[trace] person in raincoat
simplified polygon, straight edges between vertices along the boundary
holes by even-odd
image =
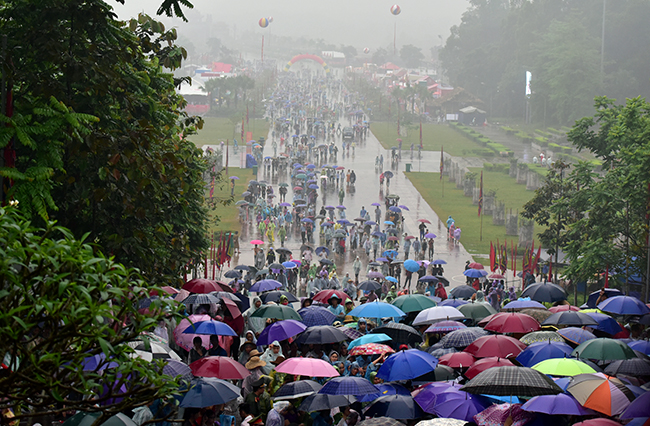
[[[259,334],[263,331],[266,326],[266,319],[258,317],[252,317],[251,315],[261,308],[262,302],[260,298],[256,296],[253,300],[252,306],[243,314],[248,324],[248,328],[254,332],[255,337],[259,337]]]
[[[434,296],[438,297],[443,300],[446,300],[447,298],[447,294],[443,284],[439,282],[435,291],[435,292]]]
[[[274,367],[273,362],[280,357],[284,357],[279,341],[273,341],[265,351],[260,357],[260,360],[265,361],[266,365],[262,367],[262,371],[266,374],[269,374]]]

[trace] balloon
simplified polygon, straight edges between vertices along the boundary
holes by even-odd
[[[392,6],[390,10],[393,15],[399,15],[401,13],[401,9],[399,5],[396,4]]]
[[[370,49],[366,47],[366,48],[363,49],[363,52],[366,54],[368,54],[370,50]]]
[[[271,23],[273,22],[273,17],[271,16],[267,18],[268,22]]]
[[[266,18],[261,18],[259,21],[259,26],[263,28],[269,27],[268,26],[270,21]]]

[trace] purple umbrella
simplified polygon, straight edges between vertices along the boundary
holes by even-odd
[[[190,381],[194,378],[190,367],[183,362],[171,359],[166,359],[167,364],[163,368],[163,374],[168,375],[172,377],[180,376],[184,379]]]
[[[434,382],[424,387],[414,398],[414,399],[424,411],[431,414],[435,414],[435,408],[437,395],[444,391],[452,389],[459,390],[462,386],[453,381],[444,381],[442,382]]]
[[[591,415],[596,415],[597,413],[590,409],[584,407],[571,395],[565,393],[561,393],[556,395],[547,395],[535,396],[525,403],[522,407],[524,411],[543,413],[551,415],[576,415],[580,416]]]
[[[530,367],[542,361],[553,358],[564,358],[570,356],[573,348],[566,343],[553,341],[545,341],[541,342],[533,343],[530,345],[516,357],[516,360],[525,367]]]
[[[448,263],[444,260],[440,259],[435,259],[437,260],[434,260],[430,263],[437,265],[443,264],[447,264]]]
[[[257,282],[248,290],[251,292],[261,292],[274,290],[282,287],[281,283],[275,280],[270,279],[266,279]]]
[[[432,238],[436,238],[437,236],[435,234],[431,233],[426,233],[425,236],[425,238],[432,239]]]
[[[469,421],[473,421],[473,416],[484,410],[491,404],[479,396],[470,394],[454,388],[450,388],[438,394],[435,402],[434,413],[440,417],[445,418],[451,418]]]
[[[381,206],[381,204],[376,202],[370,204],[373,206],[379,206],[377,207]]]
[[[626,419],[644,417],[650,417],[650,392],[646,392],[634,400],[625,410],[621,415],[620,414],[621,419]]]
[[[447,299],[438,304],[438,306],[451,306],[455,308],[459,308],[458,307],[469,303],[468,301],[460,299],[453,298],[451,299]]]
[[[378,278],[383,279],[384,277],[385,276],[381,273],[376,271],[372,271],[367,274],[368,278]]]
[[[576,327],[567,327],[556,331],[563,337],[570,342],[578,345],[583,343],[589,340],[597,338],[594,334],[584,329]]]
[[[283,320],[266,327],[260,334],[258,341],[258,345],[268,345],[274,341],[282,341],[295,336],[301,333],[307,329],[307,326],[298,321],[289,319],[290,320]]]
[[[380,257],[375,259],[377,262],[388,262],[388,259],[383,257]]]
[[[403,205],[399,205],[398,207],[405,210],[410,211],[410,210],[407,206]]]
[[[336,208],[333,206],[325,206],[325,209],[328,210],[333,210]]]
[[[234,180],[239,180],[239,177],[235,176],[230,176],[229,179]]]
[[[377,225],[377,223],[375,221],[369,220],[365,222],[365,225]]]
[[[322,307],[316,306],[309,306],[298,311],[299,315],[303,318],[303,322],[306,326],[327,325],[331,325],[337,317],[327,309]]]
[[[340,205],[336,207],[337,209],[344,210],[346,209],[346,207],[342,205]]]
[[[523,309],[532,308],[547,309],[544,305],[536,301],[532,300],[514,300],[503,306],[503,309]]]
[[[633,341],[628,343],[628,347],[629,346],[634,350],[641,352],[647,355],[650,354],[650,341],[646,340],[639,340],[637,341]]]
[[[283,202],[279,204],[279,206],[288,207],[292,206],[290,205],[292,204],[285,202]]]

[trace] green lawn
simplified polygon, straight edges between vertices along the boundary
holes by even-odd
[[[223,141],[228,140],[230,145],[232,145],[233,136],[241,147],[241,120],[234,124],[229,118],[221,117],[205,117],[203,129],[199,130],[198,134],[188,138],[195,143],[199,147],[207,144],[216,145]],[[268,134],[269,124],[263,119],[250,119],[248,125],[244,124],[245,132],[250,131],[253,133],[253,139],[257,140],[262,136],[266,138]]]
[[[478,216],[478,207],[472,204],[472,197],[464,197],[462,189],[456,189],[455,183],[450,183],[444,177],[444,199],[442,195],[442,184],[437,173],[416,172],[404,173],[411,181],[422,196],[443,221],[450,215],[454,218],[456,223],[462,230],[461,241],[470,254],[488,255],[491,241],[518,241],[517,236],[505,236],[505,226],[497,226],[492,224],[492,216],[483,216],[483,237],[480,241],[480,226],[481,220]],[[517,185],[515,180],[504,173],[484,171],[484,194],[491,189],[496,190],[497,200],[506,202],[506,208],[521,211],[522,207],[534,195],[533,191],[527,191],[524,185]],[[475,168],[470,170],[480,174],[481,168]]]
[[[482,147],[446,125],[429,123],[423,123],[422,128],[423,132],[423,150],[432,151],[439,151],[442,145],[445,152],[453,156],[476,156],[471,152]],[[396,145],[397,133],[397,128],[396,123],[380,122],[373,122],[370,126],[371,130],[385,148],[388,149]],[[411,143],[415,144],[415,150],[419,144],[419,124],[414,128],[408,128],[408,136],[401,138],[403,142],[402,148],[409,151]]]
[[[233,203],[242,198],[241,193],[245,191],[248,186],[248,182],[255,178],[251,169],[245,169],[229,167],[228,174],[226,178],[230,176],[236,176],[241,179],[235,181],[234,199],[232,203],[226,206],[222,205],[218,205],[213,213],[211,211],[211,218],[218,217],[219,221],[215,224],[211,224],[210,231],[240,231],[241,227],[238,218],[239,208]],[[230,180],[227,180],[223,185],[215,187],[214,196],[221,199],[230,197]]]

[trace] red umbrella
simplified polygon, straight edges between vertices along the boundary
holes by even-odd
[[[464,351],[470,353],[478,358],[494,357],[509,358],[515,357],[525,349],[527,345],[512,337],[501,335],[490,335],[481,337],[470,344]]]
[[[477,326],[482,327],[484,327],[493,317],[499,313],[497,313],[488,316],[484,318],[477,323]]]
[[[330,298],[335,295],[343,301],[351,298],[344,292],[339,290],[321,290],[314,296],[313,300],[318,302],[327,304]]]
[[[501,274],[497,273],[492,273],[486,278],[493,279],[506,279],[506,277]]]
[[[209,356],[200,359],[190,364],[189,366],[194,376],[201,377],[213,377],[226,380],[243,379],[251,373],[243,365],[231,358],[220,356]]]
[[[304,188],[297,186],[292,189],[295,191],[299,191],[304,190],[302,189]]]
[[[468,378],[471,379],[480,373],[488,369],[493,367],[514,366],[512,362],[507,359],[496,357],[489,357],[478,360],[463,374]]]
[[[501,312],[494,315],[490,321],[484,327],[485,330],[494,331],[500,333],[528,333],[534,331],[539,331],[541,328],[539,322],[532,317],[528,315],[516,312],[512,313]]]
[[[226,284],[218,281],[205,279],[201,278],[197,278],[189,281],[182,287],[183,290],[187,290],[191,293],[209,293],[215,291],[225,291],[233,293],[233,290]]]
[[[477,262],[473,262],[468,265],[468,266],[473,269],[484,269],[484,266],[481,264]]]
[[[590,419],[577,423],[575,423],[574,426],[620,426],[621,424],[615,421],[609,419],[603,418],[592,418],[594,419]],[[648,422],[642,424],[644,424],[644,425]]]
[[[223,322],[227,324],[240,335],[243,331],[245,323],[240,310],[236,303],[230,299],[224,298],[222,300],[226,307],[231,317],[225,316]]]
[[[439,363],[453,368],[466,368],[470,366],[476,362],[476,358],[472,354],[465,352],[458,352],[454,353],[451,353],[444,355],[439,358]]]
[[[165,295],[175,295],[181,292],[180,291],[180,290],[170,286],[164,286],[160,288],[164,291]],[[153,290],[149,292],[151,296],[156,296],[160,295],[158,291],[157,290]]]
[[[403,238],[406,240],[410,240],[415,238],[414,236],[410,236],[410,235]]]
[[[549,308],[548,310],[553,313],[563,312],[568,311],[580,311],[580,308],[577,307],[572,305],[559,305]]]
[[[418,219],[418,221],[424,223],[431,224],[431,222],[429,220],[425,219]]]
[[[387,240],[392,241],[398,241],[398,238],[395,236],[391,236],[387,238]]]

